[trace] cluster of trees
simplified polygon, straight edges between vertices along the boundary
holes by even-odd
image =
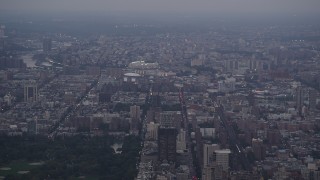
[[[111,147],[115,140],[112,136],[94,137],[79,136],[69,137],[59,137],[54,140],[50,140],[45,137],[39,136],[28,137],[0,137],[0,144],[2,144],[2,148],[0,148],[0,166],[5,166],[9,163],[15,161],[25,161],[30,162],[43,161],[45,165],[43,165],[31,170],[31,172],[25,175],[12,175],[6,178],[19,179],[76,179],[80,177],[83,177],[91,179],[111,179],[109,180],[133,179],[137,174],[137,170],[136,166],[141,148],[140,144],[141,142],[139,138],[134,136],[126,136],[123,141],[122,153],[118,154],[117,155]]]

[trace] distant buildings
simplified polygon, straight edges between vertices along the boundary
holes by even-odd
[[[0,57],[0,106],[3,110],[0,115],[1,121],[0,132],[9,134],[27,132],[33,132],[46,135],[53,129],[57,136],[73,135],[85,133],[91,136],[106,134],[115,136],[136,135],[143,136],[140,167],[141,179],[171,179],[186,180],[198,175],[200,167],[202,171],[202,180],[245,179],[258,179],[263,175],[266,180],[278,177],[292,178],[292,174],[302,175],[305,179],[318,179],[312,177],[319,177],[319,138],[318,131],[320,119],[318,110],[319,94],[316,90],[319,86],[319,65],[316,46],[317,41],[282,41],[282,34],[286,34],[288,29],[274,33],[279,28],[250,29],[246,27],[243,32],[239,27],[240,40],[233,38],[232,34],[217,31],[208,33],[169,33],[170,37],[160,33],[154,37],[150,36],[128,37],[109,36],[107,40],[103,37],[96,41],[90,38],[82,40],[56,34],[49,35],[60,42],[54,43],[60,50],[52,53],[52,42],[50,38],[38,39],[39,35],[32,37],[13,36],[7,39],[0,28],[0,50],[8,51],[15,46],[36,49],[43,48],[43,57],[54,56],[61,58],[63,66],[42,70],[35,68],[20,69],[24,67],[23,61],[15,56],[25,55],[28,51]],[[234,129],[234,136],[239,142],[239,149],[243,149],[254,172],[239,170],[244,163],[238,162],[239,158],[231,158],[235,161],[229,164],[231,151],[225,148],[233,147],[230,132],[226,125]],[[222,121],[218,107],[222,105],[227,121]],[[293,85],[300,77],[302,84],[312,84],[315,89],[299,84]],[[181,115],[181,102],[185,103],[186,114]],[[271,48],[282,46],[279,50],[273,53]],[[180,97],[179,90],[182,86],[185,93]],[[298,31],[298,38],[308,31]],[[40,71],[46,71],[47,75],[39,76]],[[149,108],[145,114],[140,107]],[[145,59],[146,61],[131,61],[134,59]],[[63,120],[57,129],[54,125]],[[24,83],[34,79],[36,83]],[[36,103],[23,103],[19,101],[24,97],[24,102]],[[31,56],[41,54],[32,52]],[[297,37],[291,31],[290,36]],[[274,60],[283,61],[277,64]],[[267,38],[271,33],[273,38]],[[14,34],[10,29],[9,35]]]

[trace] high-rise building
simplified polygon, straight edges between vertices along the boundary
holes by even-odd
[[[223,175],[223,171],[222,166],[216,165],[209,167],[204,167],[202,170],[202,180],[221,180],[226,179]]]
[[[252,142],[252,148],[255,158],[255,159],[259,161],[264,159],[266,154],[266,150],[262,140],[260,139],[254,139],[253,137]]]
[[[238,60],[229,60],[225,61],[225,71],[227,72],[231,72],[231,73],[235,71],[239,70],[239,64]]]
[[[268,142],[270,146],[276,146],[280,145],[281,141],[280,142],[281,138],[281,134],[279,130],[277,129],[268,129],[267,132],[267,136]]]
[[[203,147],[203,165],[204,167],[208,166],[212,166],[215,158],[214,156],[216,154],[214,153],[215,151],[220,149],[220,146],[217,144],[204,144]]]
[[[146,139],[149,140],[158,140],[158,134],[159,124],[157,123],[151,122],[147,124],[147,130]]]
[[[131,119],[130,124],[130,128],[131,132],[137,133],[139,129],[140,123],[140,106],[139,106],[133,105],[135,106],[130,106],[130,117]]]
[[[186,131],[182,129],[180,129],[180,130],[177,137],[177,152],[183,152],[187,149],[186,144]]]
[[[36,84],[37,83],[33,83],[31,82],[26,84],[25,83],[24,90],[24,98],[25,102],[33,102],[38,100],[38,88]]]
[[[44,38],[43,41],[43,51],[46,52],[47,52],[51,51],[52,45],[52,40],[49,38]]]
[[[218,165],[222,166],[223,171],[228,172],[229,168],[229,154],[232,152],[228,149],[225,149],[221,150],[215,150],[215,161],[216,165]]]
[[[172,127],[159,127],[158,132],[158,157],[160,162],[164,161],[165,160],[170,163],[175,163],[176,159],[176,142],[177,132],[176,128]]]
[[[135,106],[130,106],[130,117],[134,119],[140,120],[140,106],[134,105]]]

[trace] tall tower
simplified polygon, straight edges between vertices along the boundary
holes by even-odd
[[[33,82],[25,84],[24,89],[24,101],[27,102],[33,102],[38,101],[38,88],[36,83],[31,83]]]

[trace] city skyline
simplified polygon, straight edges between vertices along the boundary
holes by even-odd
[[[248,180],[267,179],[297,179],[320,180],[320,43],[319,0],[307,0],[303,2],[296,0],[183,0],[162,1],[148,0],[95,0],[91,1],[79,0],[11,0],[0,0],[0,145],[0,179],[74,179],[141,180],[201,180],[244,179]]]

